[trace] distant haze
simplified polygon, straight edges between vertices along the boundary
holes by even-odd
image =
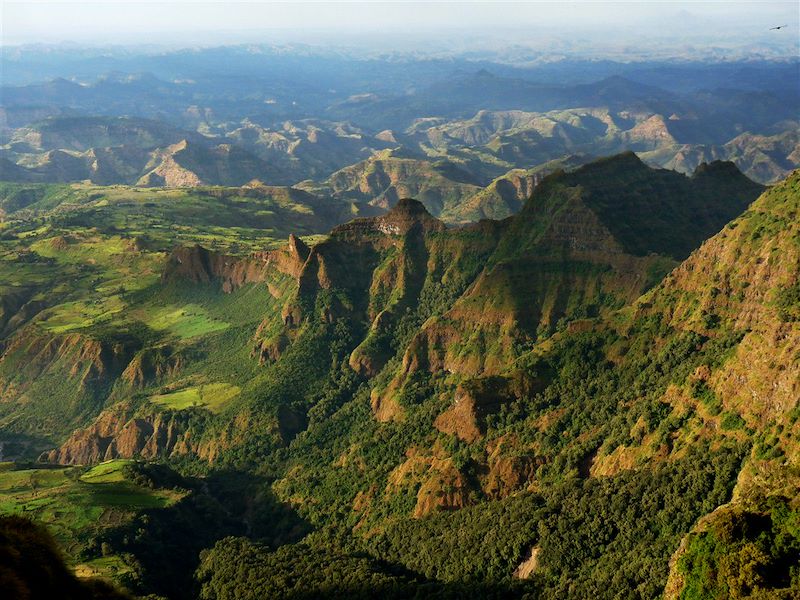
[[[175,46],[192,46],[237,43],[300,43],[406,51],[467,52],[471,47],[483,51],[515,45],[568,54],[597,51],[607,55],[651,50],[663,53],[665,48],[719,47],[719,52],[746,47],[763,56],[796,56],[798,52],[798,28],[800,13],[797,2],[426,2],[314,2],[113,2],[17,2],[5,0],[2,4],[2,45],[72,42],[83,44],[153,44]],[[774,25],[789,25],[780,31],[769,31]]]

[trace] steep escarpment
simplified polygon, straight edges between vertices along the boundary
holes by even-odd
[[[729,480],[731,504],[700,522],[674,559],[668,593],[675,598],[681,589],[705,586],[723,598],[727,583],[716,581],[702,543],[715,543],[733,558],[763,530],[760,544],[776,544],[786,511],[796,510],[797,468],[796,438],[800,427],[797,417],[800,398],[800,296],[797,292],[800,281],[800,174],[795,173],[785,181],[764,193],[747,211],[694,252],[658,285],[627,308],[582,327],[571,326],[518,361],[512,370],[513,377],[480,379],[457,389],[453,403],[433,421],[439,430],[470,442],[500,433],[480,428],[480,411],[500,413],[496,403],[524,412],[526,405],[535,407],[523,426],[511,426],[511,431],[528,431],[534,447],[554,444],[546,438],[554,423],[572,423],[570,440],[554,445],[584,458],[573,463],[578,473],[591,477],[607,477],[681,459],[699,445],[715,447],[740,444],[746,449],[744,461],[737,469],[738,479]],[[773,565],[782,575],[757,577],[743,589],[758,586],[782,589],[789,584],[786,558],[777,557]],[[730,532],[730,520],[762,519],[768,513],[773,521],[749,532]],[[538,392],[519,391],[510,382],[543,380]],[[502,394],[478,396],[466,390],[504,390]],[[544,465],[556,460],[543,453]],[[581,405],[591,399],[591,410]]]
[[[369,401],[377,424],[361,420],[352,426],[353,413],[335,414],[328,426],[338,431],[334,445],[318,425],[312,427],[293,445],[291,466],[276,487],[285,499],[303,507],[326,501],[351,507],[358,531],[378,528],[388,509],[418,520],[431,514],[476,509],[485,501],[540,491],[567,476],[577,481],[608,480],[679,463],[686,458],[722,453],[728,466],[717,485],[717,503],[728,500],[751,443],[756,447],[745,466],[766,462],[767,472],[783,459],[797,426],[794,414],[797,377],[794,338],[784,324],[795,318],[796,226],[786,218],[796,212],[797,195],[794,179],[766,194],[661,282],[663,272],[676,264],[688,241],[681,240],[666,254],[632,252],[648,241],[633,234],[619,241],[608,221],[613,211],[591,197],[590,178],[600,178],[597,169],[609,169],[609,178],[633,168],[635,178],[653,171],[626,156],[592,166],[584,186],[564,186],[560,174],[545,180],[520,216],[495,225],[497,238],[476,276],[449,306],[429,314],[377,373],[353,403]],[[739,376],[738,355],[757,342],[759,355],[775,359],[752,381],[776,381],[771,393],[741,378],[743,393],[760,395],[744,410],[717,384],[732,371]],[[560,302],[577,308],[552,329],[541,327],[542,307],[533,312],[539,292],[551,285],[561,293]],[[730,167],[717,164],[678,184],[660,173],[672,186],[696,185],[699,196],[681,198],[686,205],[707,203],[705,178]],[[709,289],[709,281],[739,280],[738,270],[755,284],[738,288]],[[314,491],[345,479],[352,481],[335,501]],[[736,196],[727,207],[724,192],[707,214],[742,209]],[[755,309],[752,343],[735,320]],[[305,459],[305,451],[329,457],[332,469],[321,469]],[[783,328],[765,341],[754,331],[777,320]],[[676,542],[699,515],[688,511],[672,539]],[[704,307],[708,297],[721,304],[742,300],[725,317],[721,308]],[[528,344],[508,342],[515,330],[537,335]],[[556,546],[544,547],[541,562],[558,561]],[[766,257],[781,254],[789,260],[785,270]],[[619,202],[634,202],[618,179]],[[772,265],[761,279],[750,272],[758,265]],[[526,549],[536,546],[536,536],[519,540]],[[362,234],[375,231],[375,223],[361,223]],[[474,350],[458,343],[475,340],[484,337]],[[659,189],[653,194],[655,204],[669,197]],[[684,273],[697,279],[677,287]],[[645,225],[652,232],[660,232],[658,222]],[[367,374],[361,362],[350,366]],[[666,239],[653,233],[654,245]]]
[[[177,279],[187,280],[196,283],[218,282],[225,293],[230,292],[248,283],[266,282],[272,273],[277,272],[294,278],[298,278],[310,252],[308,246],[299,238],[291,233],[287,246],[275,250],[262,252],[246,257],[229,256],[210,251],[198,245],[191,247],[178,247],[173,250],[168,259],[161,278],[164,283]]]
[[[275,268],[294,279],[296,288],[282,307],[279,322],[273,314],[263,320],[255,340],[261,363],[274,363],[303,333],[309,324],[347,322],[355,337],[347,364],[358,375],[372,380],[391,364],[390,370],[370,383],[373,410],[380,420],[403,418],[398,399],[417,373],[443,373],[469,377],[500,374],[532,345],[575,321],[598,318],[630,302],[656,283],[682,257],[744,208],[762,190],[728,164],[717,163],[699,168],[693,177],[648,168],[632,152],[586,165],[571,173],[557,172],[545,178],[517,217],[448,230],[417,201],[401,200],[385,216],[355,220],[332,231],[328,239],[308,249],[291,240],[288,248],[241,260],[223,256],[199,248],[175,250],[164,277],[179,277],[198,282],[219,280],[226,292],[248,282],[265,281],[264,268]]]
[[[728,164],[717,164],[700,169],[692,178],[646,167],[632,152],[592,163],[571,173],[557,173],[545,178],[523,210],[510,220],[485,268],[467,292],[447,311],[426,322],[406,350],[400,371],[388,388],[389,395],[397,392],[412,373],[421,370],[455,372],[472,376],[501,373],[527,347],[574,319],[595,318],[634,300],[661,278],[672,265],[740,212],[762,190]]]
[[[580,187],[586,191],[585,198],[588,207],[597,214],[627,252],[636,255],[644,255],[653,252],[684,260],[703,241],[721,229],[724,224],[738,216],[765,188],[751,181],[740,172],[732,162],[715,162],[699,166],[690,178],[672,171],[648,168],[632,153],[625,153],[617,156],[596,161],[563,176],[551,179],[569,187]]]
[[[742,337],[733,356],[722,368],[708,377],[706,383],[722,400],[725,408],[735,410],[753,427],[762,428],[771,420],[784,417],[795,408],[800,397],[800,364],[797,359],[800,343],[797,307],[800,266],[800,228],[798,224],[800,185],[800,175],[796,172],[786,180],[768,191],[739,218],[733,221],[693,254],[691,258],[669,275],[651,298],[644,298],[639,310],[643,316],[658,311],[674,328],[691,329],[710,336],[725,330],[738,331]]]
[[[103,404],[115,381],[123,372],[137,349],[137,341],[122,334],[116,338],[100,339],[79,333],[52,333],[32,323],[17,331],[7,342],[0,357],[0,397],[2,401],[2,420],[7,430],[26,431],[35,424],[47,431],[66,433],[95,414]],[[25,399],[37,399],[33,403]]]
[[[450,390],[432,422],[436,430],[471,444],[486,437],[494,421],[518,399],[542,393],[558,369],[549,365],[534,376],[514,376],[513,386],[501,377],[497,385],[480,378],[509,375],[518,361],[546,340],[594,330],[597,323],[656,284],[703,232],[712,234],[728,215],[741,211],[745,197],[760,190],[724,163],[703,167],[692,178],[647,168],[632,153],[590,164],[570,173],[558,172],[544,178],[519,215],[502,221],[487,221],[449,229],[416,200],[402,199],[384,216],[357,219],[334,229],[326,239],[309,247],[294,235],[284,247],[243,257],[222,254],[197,246],[176,248],[168,257],[160,282],[168,290],[199,284],[206,294],[236,295],[260,285],[270,297],[249,309],[262,320],[255,328],[237,332],[234,351],[247,350],[252,366],[267,381],[296,377],[295,362],[336,349],[337,357],[308,371],[318,378],[338,378],[308,399],[298,386],[288,399],[245,400],[225,418],[248,414],[254,401],[272,438],[286,442],[331,408],[314,408],[319,396],[338,404],[346,394],[336,386],[366,384],[373,414],[379,422],[403,421],[427,392],[431,377]],[[155,398],[162,394],[153,387],[177,381],[191,365],[196,351],[163,342],[131,353],[121,368],[115,399],[147,388]],[[530,465],[542,465],[539,451],[525,442],[506,441],[503,456],[486,453],[481,460],[488,495],[524,485]],[[610,446],[584,469],[604,473],[604,462],[617,460]],[[680,235],[670,240],[667,234],[669,214],[680,224]],[[626,210],[638,221],[636,230],[616,222]],[[177,383],[169,389],[194,389],[195,383]],[[264,396],[254,382],[250,399]],[[203,441],[213,444],[213,431],[202,436]],[[169,318],[196,318],[180,311]],[[202,327],[225,327],[205,320]],[[248,435],[235,435],[240,443]]]
[[[536,573],[559,571],[559,579],[536,579],[555,596],[580,588],[647,585],[656,596],[667,586],[668,598],[690,593],[721,598],[773,590],[780,598],[796,588],[796,518],[798,407],[798,306],[800,188],[797,174],[769,190],[647,292],[617,308],[609,306],[595,316],[573,320],[520,352],[499,374],[468,378],[420,361],[399,386],[386,376],[396,362],[376,377],[370,398],[378,423],[363,414],[367,394],[362,391],[350,405],[323,425],[313,426],[292,445],[288,467],[275,486],[278,495],[323,524],[330,506],[342,511],[353,534],[374,551],[431,574],[462,573],[448,558],[418,559],[420,547],[465,548],[463,532],[479,530],[474,549],[463,550],[479,571],[487,563],[482,551],[499,534],[493,553],[508,577],[536,551]],[[562,202],[571,219],[515,238],[532,256],[544,238],[578,253],[583,246],[621,272],[618,261],[648,258],[629,254],[595,211],[595,221],[580,223]],[[491,257],[515,257],[506,236],[516,222],[505,227]],[[591,509],[630,511],[634,514],[593,518]],[[585,216],[588,204],[574,189],[572,198]],[[587,544],[585,537],[604,540],[603,550]],[[504,534],[496,523],[506,516],[511,524]],[[474,312],[471,323],[478,329],[483,311]],[[394,395],[374,395],[383,383]],[[462,298],[479,288],[480,274]],[[539,197],[539,209],[547,210],[549,197]],[[437,319],[428,319],[421,330],[432,327]],[[563,562],[575,552],[581,560]]]
[[[296,298],[284,309],[283,318],[289,334],[307,320],[321,319],[327,322],[344,317],[363,329],[361,341],[350,356],[350,366],[362,375],[372,376],[378,373],[397,349],[396,329],[401,323],[426,318],[435,308],[431,303],[452,302],[477,274],[475,259],[485,255],[493,247],[500,229],[495,224],[448,231],[442,222],[432,217],[420,202],[403,198],[384,216],[356,220],[333,230],[328,240],[313,247],[299,277]]]
[[[117,405],[101,414],[88,428],[78,430],[60,447],[43,454],[41,458],[49,463],[82,465],[93,464],[111,459],[140,457],[147,458],[165,457],[199,451],[197,445],[192,443],[188,417],[179,413],[153,413],[133,416],[129,406]]]

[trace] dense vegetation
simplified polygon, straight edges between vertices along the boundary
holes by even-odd
[[[467,597],[492,592],[510,597],[532,594],[550,597],[618,597],[623,590],[629,590],[628,597],[656,597],[664,587],[670,554],[696,519],[727,499],[742,456],[736,448],[713,452],[698,449],[690,458],[657,469],[652,473],[628,473],[606,480],[571,479],[536,493],[527,493],[449,513],[440,513],[420,520],[398,520],[362,542],[344,542],[332,532],[314,534],[306,541],[274,552],[240,539],[225,540],[204,556],[198,575],[203,585],[203,598],[339,596],[369,597],[369,589],[377,589],[391,597]],[[509,577],[527,550],[535,546],[545,568],[523,583]]]
[[[55,541],[45,528],[21,517],[0,516],[0,589],[4,597],[22,600],[44,598],[62,598],[66,600],[124,600],[131,597],[121,592],[102,580],[92,579],[77,579],[64,562],[62,554]]]
[[[679,562],[678,571],[685,582],[681,597],[690,600],[705,598],[744,598],[749,597],[790,598],[800,587],[800,568],[797,558],[800,547],[800,513],[787,498],[773,497],[766,500],[757,512],[740,508],[727,509],[712,515],[704,531],[693,534]]]
[[[765,194],[725,227],[761,190],[729,166],[715,164],[690,177],[650,169],[630,154],[549,176],[516,218],[448,229],[414,200],[404,200],[385,216],[354,220],[309,247],[297,237],[262,253],[272,239],[221,223],[204,230],[202,213],[259,224],[258,206],[297,211],[257,191],[141,191],[153,206],[132,212],[125,191],[86,192],[74,187],[8,186],[3,268],[16,277],[3,287],[2,422],[4,452],[60,465],[7,464],[0,474],[0,504],[5,512],[28,514],[49,525],[79,574],[107,576],[136,593],[156,593],[170,598],[367,597],[378,591],[389,597],[658,597],[672,582],[685,597],[796,588],[796,500],[789,491],[796,481],[797,363],[798,184],[796,175]],[[711,537],[702,520],[720,506],[744,517],[723,536]],[[172,250],[158,224],[175,217],[183,246]],[[753,576],[734,585],[730,557],[751,563]],[[81,215],[87,208],[114,219],[90,228]],[[625,210],[641,222],[639,229],[622,225]],[[216,251],[194,245],[207,235]],[[739,505],[755,489],[753,505]],[[664,274],[694,248],[691,258]]]

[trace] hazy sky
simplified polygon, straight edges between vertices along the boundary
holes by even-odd
[[[253,40],[259,32],[271,32],[284,40],[311,42],[323,31],[346,42],[346,36],[356,34],[375,36],[391,33],[414,32],[422,34],[455,29],[479,29],[485,32],[507,29],[521,29],[544,34],[550,32],[592,32],[608,36],[634,34],[643,38],[671,35],[721,37],[728,32],[752,32],[763,36],[770,26],[788,24],[789,28],[780,32],[784,40],[797,40],[800,11],[798,1],[702,2],[318,2],[198,2],[175,0],[169,2],[127,1],[84,2],[27,0],[23,2],[0,0],[2,7],[2,44],[69,41],[100,43],[157,43],[172,42],[198,44]]]

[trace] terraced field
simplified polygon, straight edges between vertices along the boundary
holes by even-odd
[[[151,489],[134,483],[125,468],[133,461],[115,460],[100,464],[88,470],[76,467],[58,467],[40,466],[24,468],[11,463],[0,463],[0,513],[23,515],[47,525],[62,546],[73,567],[83,574],[94,574],[116,579],[130,570],[123,557],[115,555],[103,556],[84,562],[89,540],[106,530],[125,525],[143,510],[165,508],[173,505],[185,496],[186,492],[168,489]]]

